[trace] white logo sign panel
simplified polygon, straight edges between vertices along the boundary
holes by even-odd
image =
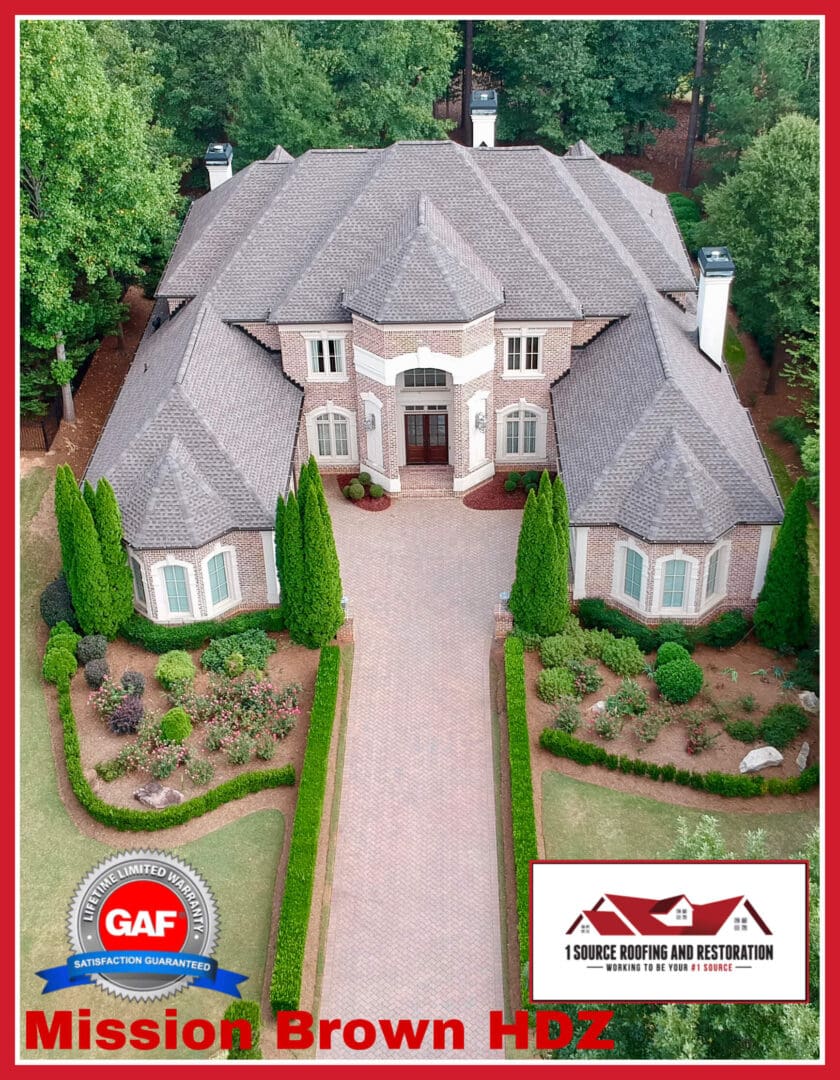
[[[531,997],[534,1002],[797,1002],[808,1000],[808,867],[806,861],[716,862],[651,861],[623,862],[538,861],[531,864]]]

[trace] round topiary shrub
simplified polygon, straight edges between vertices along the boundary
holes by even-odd
[[[84,669],[85,680],[90,687],[94,689],[99,689],[107,676],[110,674],[110,667],[108,661],[104,658],[95,658],[90,660],[85,664]]]
[[[690,654],[684,647],[676,642],[671,641],[667,641],[660,646],[657,652],[656,665],[657,669],[675,660],[686,660],[690,659]]]
[[[177,689],[185,684],[191,684],[197,671],[189,654],[182,650],[173,650],[162,655],[157,665],[155,672],[156,677],[165,690]]]
[[[121,680],[122,687],[131,694],[137,696],[142,696],[145,690],[146,684],[146,678],[142,673],[131,670],[126,670],[123,674]]]
[[[65,632],[55,633],[55,630],[51,635],[47,645],[47,652],[56,649],[61,649],[74,655],[75,656],[78,643],[80,639],[76,634],[69,630]]]
[[[541,700],[550,703],[555,703],[565,696],[573,698],[575,693],[574,676],[567,668],[550,668],[542,671],[538,677],[537,684],[537,693]]]
[[[72,677],[77,670],[78,666],[75,655],[62,648],[56,647],[48,649],[43,662],[42,673],[45,680],[51,683],[56,684]]]
[[[645,669],[645,658],[635,640],[631,638],[616,638],[611,641],[605,642],[600,654],[600,658],[604,664],[617,674],[623,676],[634,676],[639,674]]]
[[[554,728],[572,735],[577,729],[580,722],[580,709],[579,702],[573,697],[564,695],[557,700],[558,711],[553,724]]]
[[[522,477],[520,473],[513,471],[515,472],[510,472],[507,476],[505,483],[512,482],[514,483],[514,489],[508,489],[506,486],[506,490],[513,490],[520,485],[522,480]]]
[[[765,742],[778,749],[783,749],[798,735],[807,729],[809,722],[808,714],[800,707],[790,704],[779,704],[769,711],[761,722],[760,733]]]
[[[378,499],[382,498],[384,494],[384,490],[382,486],[378,484],[371,484],[369,488],[369,493],[372,499]]]
[[[80,664],[85,665],[90,661],[104,658],[107,650],[107,639],[102,635],[101,634],[83,636],[76,647],[76,657]]]
[[[522,485],[527,488],[531,486],[539,486],[540,476],[539,471],[533,470],[528,470],[522,477]]]
[[[513,493],[518,489],[519,485],[518,480],[514,480],[510,477],[504,481],[504,488],[505,492],[509,493]]]
[[[364,487],[356,481],[353,481],[349,486],[349,498],[354,501],[360,501],[365,495]]]
[[[190,718],[185,709],[177,706],[165,713],[160,722],[160,735],[167,742],[177,744],[183,744],[193,731]]]
[[[683,704],[691,700],[701,690],[703,683],[703,671],[699,664],[689,659],[678,659],[670,662],[657,669],[654,675],[654,679],[661,694],[667,701],[676,704]]]
[[[350,499],[351,498],[350,494],[351,486],[353,486],[349,484],[342,487],[342,491],[346,499]]]
[[[108,721],[108,726],[112,733],[120,735],[136,733],[141,723],[144,715],[144,706],[141,698],[135,695],[128,695],[120,702],[112,713]]]
[[[40,614],[45,623],[51,627],[63,621],[72,629],[79,630],[79,624],[73,607],[69,589],[62,573],[58,578],[49,584],[43,591],[40,598]]]
[[[372,480],[371,476],[366,472],[361,472],[358,477],[358,482],[364,486],[367,486],[371,484]]]

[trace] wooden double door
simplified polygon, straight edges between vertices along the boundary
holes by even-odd
[[[448,448],[448,414],[442,410],[434,412],[406,412],[405,420],[406,464],[448,464],[449,455]]]

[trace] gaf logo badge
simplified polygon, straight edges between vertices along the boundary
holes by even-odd
[[[808,974],[808,867],[806,861],[766,862],[604,862],[536,861],[531,864],[531,995],[533,1002],[806,1002]]]
[[[122,998],[149,1000],[168,997],[191,985],[240,997],[237,984],[247,977],[221,969],[212,957],[218,934],[218,916],[215,900],[206,882],[191,866],[174,856],[158,851],[129,851],[112,856],[94,868],[80,884],[72,900],[68,920],[68,936],[73,953],[64,965],[36,973],[46,981],[42,994],[93,983]]]

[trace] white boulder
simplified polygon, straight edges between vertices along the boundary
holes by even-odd
[[[800,773],[806,768],[810,751],[810,746],[808,741],[803,741],[802,745],[796,759],[796,764],[799,769]]]
[[[606,700],[599,700],[593,704],[590,708],[590,712],[594,713],[596,716],[601,714],[606,711]]]
[[[802,708],[811,713],[819,713],[819,698],[812,691],[803,691],[798,695]]]
[[[763,746],[749,752],[740,763],[739,768],[740,773],[751,773],[759,771],[765,768],[782,764],[783,756],[776,748],[769,746]]]

